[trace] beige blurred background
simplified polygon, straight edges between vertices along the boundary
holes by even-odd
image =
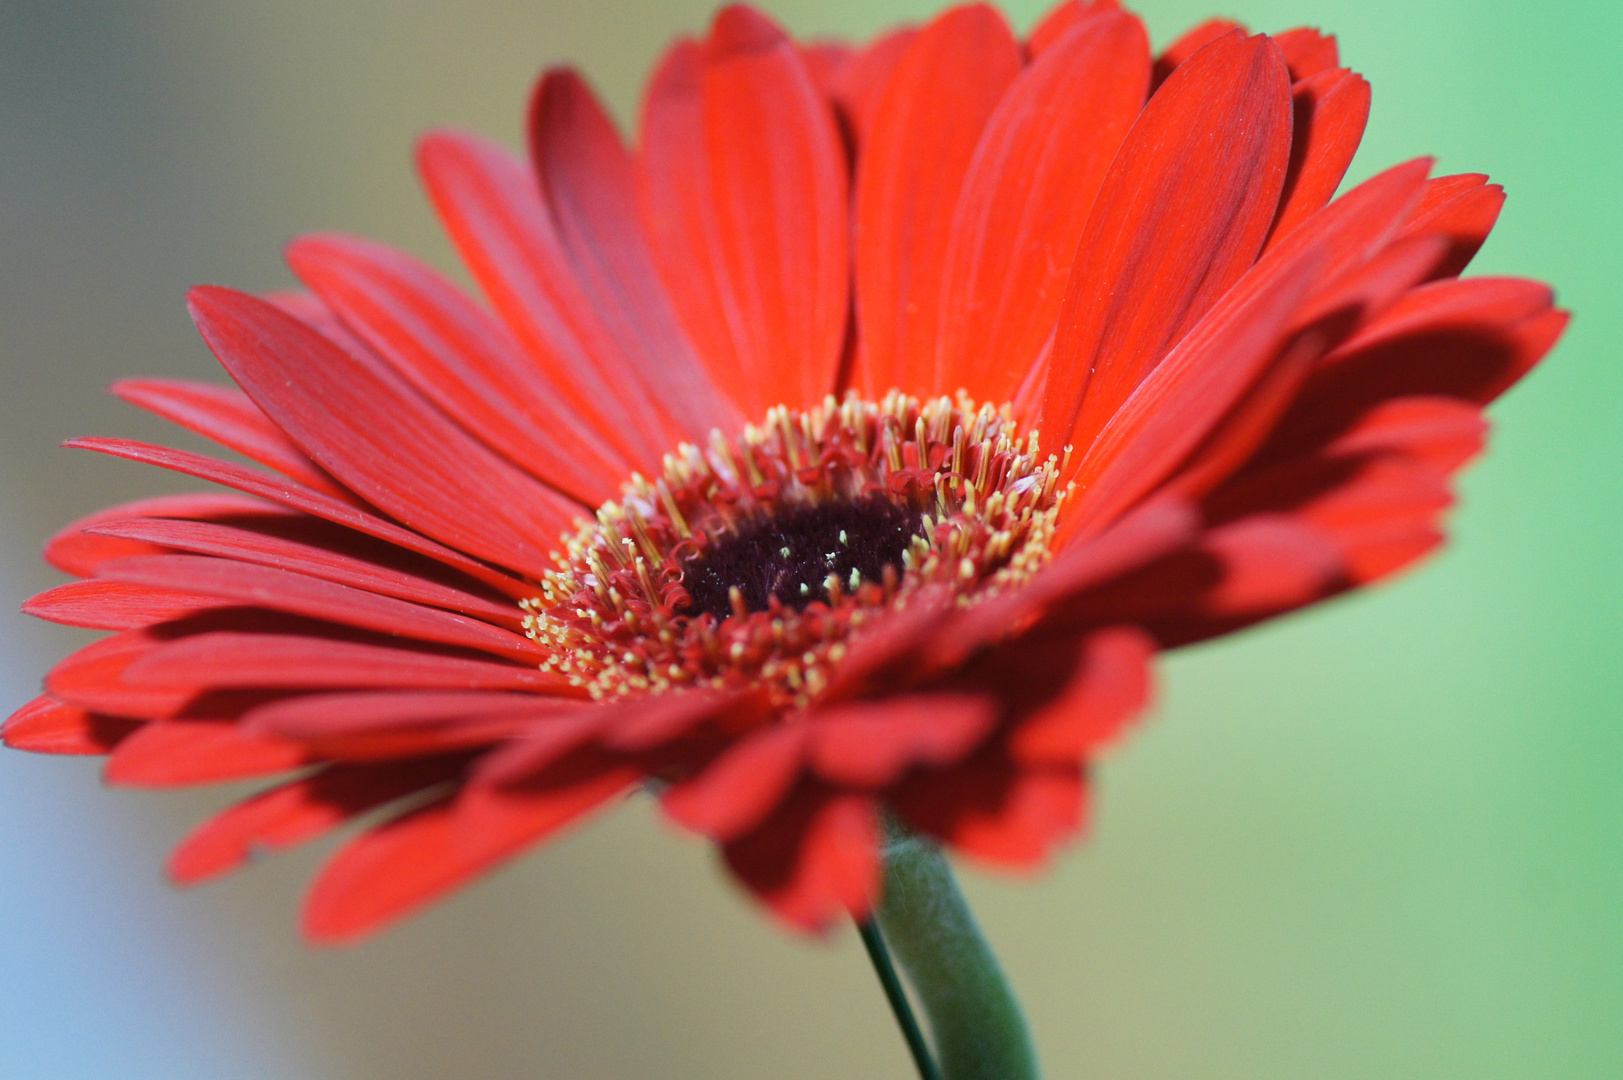
[[[1618,792],[1619,452],[1617,131],[1622,22],[1614,9],[1571,0],[1541,9],[1451,2],[1240,0],[1224,11],[1270,30],[1310,21],[1342,32],[1343,56],[1375,82],[1375,120],[1355,173],[1434,149],[1446,170],[1485,169],[1511,185],[1510,211],[1481,265],[1555,279],[1580,318],[1557,362],[1500,408],[1497,455],[1471,477],[1454,553],[1392,589],[1171,661],[1162,709],[1103,770],[1095,837],[1036,883],[969,876],[969,890],[1027,1005],[1051,1078],[1612,1077],[1623,1074],[1623,807]],[[298,895],[327,847],[281,857],[198,893],[174,893],[157,872],[169,844],[230,793],[104,791],[92,763],[0,754],[0,1077],[43,1078],[303,1077],[360,1080],[683,1077],[908,1077],[909,1064],[854,935],[809,943],[778,932],[734,891],[705,849],[635,803],[359,949],[313,952],[294,933]],[[289,285],[279,247],[299,230],[338,229],[380,238],[453,265],[408,167],[412,136],[431,125],[461,125],[516,143],[525,92],[543,64],[576,63],[627,119],[645,70],[672,34],[703,28],[707,2],[0,0],[0,711],[27,700],[42,669],[81,639],[9,613],[58,578],[34,554],[55,526],[101,505],[173,486],[162,474],[53,447],[74,434],[114,434],[194,445],[102,393],[119,374],[220,375],[185,319],[182,294],[199,281],[262,290]],[[931,9],[913,0],[780,0],[764,4],[798,33],[860,35]],[[1170,0],[1144,9],[1157,43],[1212,11]],[[1023,1],[1010,14],[1025,27],[1038,7]]]

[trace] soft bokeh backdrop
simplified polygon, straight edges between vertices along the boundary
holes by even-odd
[[[1496,408],[1493,453],[1469,477],[1448,553],[1392,587],[1168,660],[1160,708],[1102,768],[1092,838],[1034,883],[968,875],[968,888],[1022,995],[1053,1080],[1187,1080],[1386,1077],[1597,1080],[1623,1075],[1623,618],[1623,362],[1623,213],[1620,208],[1623,7],[1586,0],[1517,4],[1492,0],[1229,0],[1225,13],[1270,31],[1308,22],[1339,33],[1344,57],[1375,84],[1374,117],[1354,175],[1428,151],[1445,171],[1489,171],[1512,199],[1476,269],[1548,278],[1578,317],[1555,357]],[[107,791],[93,763],[0,753],[0,1075],[18,1080],[545,1078],[909,1076],[909,1065],[853,934],[800,942],[773,929],[734,892],[702,844],[676,836],[636,802],[380,939],[349,952],[310,951],[293,932],[298,894],[325,849],[295,853],[193,894],[175,893],[157,871],[169,844],[230,793]],[[626,119],[657,49],[710,14],[703,0],[418,0],[3,0],[0,15],[0,711],[27,700],[42,670],[81,639],[13,614],[23,598],[59,580],[34,554],[55,526],[103,504],[172,485],[159,473],[54,448],[63,437],[93,433],[164,439],[166,431],[101,392],[121,373],[220,377],[182,312],[183,289],[200,281],[264,290],[290,283],[277,253],[295,231],[358,231],[451,262],[408,169],[411,136],[430,125],[461,125],[516,142],[523,95],[543,64],[577,63]],[[931,11],[925,0],[768,0],[799,34],[859,35]],[[1143,11],[1158,44],[1212,12],[1199,0],[1150,0]],[[1009,14],[1023,28],[1038,14],[1035,0],[1017,0]]]

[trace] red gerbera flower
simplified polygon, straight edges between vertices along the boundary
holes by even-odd
[[[1101,0],[1060,4],[1022,44],[993,8],[967,5],[859,48],[797,44],[748,7],[723,10],[705,40],[677,42],[652,77],[633,151],[572,71],[545,74],[530,109],[530,163],[465,134],[431,134],[418,158],[430,194],[489,307],[403,253],[344,236],[302,238],[288,259],[309,292],[260,298],[212,286],[190,296],[200,332],[240,388],[132,379],[114,392],[257,461],[265,470],[117,439],[72,442],[236,489],[127,503],[74,524],[50,541],[45,557],[81,580],[35,597],[25,610],[57,622],[117,631],[59,664],[3,731],[9,745],[57,753],[108,753],[111,782],[164,786],[293,773],[199,828],[173,856],[175,878],[194,883],[383,807],[385,819],[341,848],[313,886],[305,927],[318,940],[353,939],[457,886],[641,784],[655,789],[669,817],[716,840],[737,877],[786,921],[812,928],[876,902],[880,810],[970,856],[1005,865],[1033,865],[1080,828],[1089,758],[1145,705],[1152,653],[1235,629],[1384,577],[1435,547],[1452,476],[1483,444],[1482,408],[1548,351],[1566,323],[1543,284],[1457,277],[1491,229],[1504,196],[1477,174],[1428,179],[1429,161],[1397,165],[1330,202],[1361,138],[1369,86],[1339,64],[1334,40],[1304,28],[1271,37],[1212,22],[1153,59],[1139,19]]]

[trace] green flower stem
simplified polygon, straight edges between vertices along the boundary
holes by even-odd
[[[1037,1080],[1039,1073],[1035,1052],[1019,1006],[957,886],[948,862],[934,843],[888,828],[884,893],[875,921],[904,971],[927,1018],[942,1080]],[[931,1080],[921,1062],[921,1076]]]

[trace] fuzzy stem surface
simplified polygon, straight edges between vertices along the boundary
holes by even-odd
[[[948,862],[937,845],[892,826],[888,828],[884,893],[875,920],[926,1014],[942,1080],[1039,1080],[1035,1051],[1019,1005],[957,885]]]

